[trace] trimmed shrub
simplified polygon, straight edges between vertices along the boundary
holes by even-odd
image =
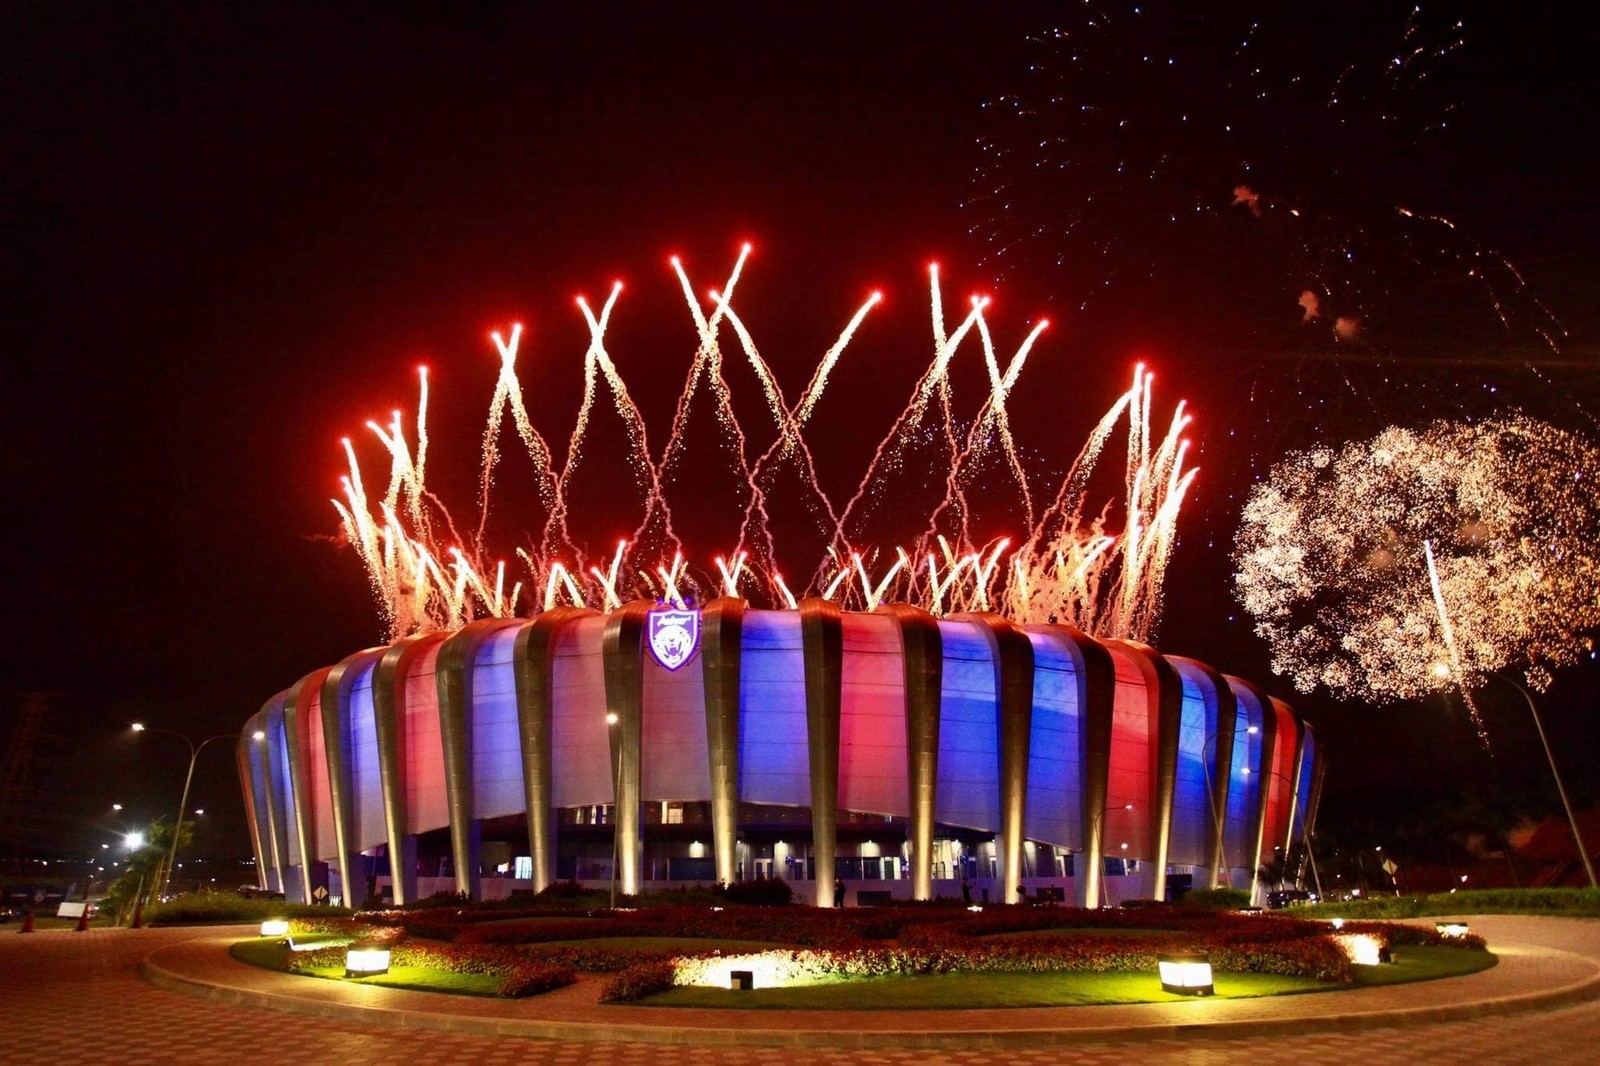
[[[1249,905],[1250,895],[1247,890],[1228,888],[1190,890],[1178,903],[1182,907],[1204,910],[1241,910]]]
[[[246,898],[231,892],[185,893],[165,902],[153,904],[145,909],[144,920],[151,925],[169,925],[219,923],[254,923],[273,918],[329,916],[349,916],[349,910],[318,905],[292,904],[281,901]]]
[[[721,895],[730,903],[754,906],[776,906],[792,903],[793,891],[789,884],[781,878],[758,877],[753,880],[735,882],[722,887]]]

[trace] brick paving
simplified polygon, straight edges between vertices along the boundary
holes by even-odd
[[[668,1064],[832,1064],[1023,1063],[1152,1061],[1198,1063],[1238,1062],[1242,1056],[1288,1053],[1302,1063],[1358,1058],[1431,1063],[1590,1063],[1600,1057],[1600,1001],[1590,997],[1600,990],[1600,921],[1487,916],[1472,921],[1503,959],[1494,969],[1448,982],[1264,1000],[1111,1007],[955,1012],[739,1012],[597,1007],[592,983],[526,1001],[480,1000],[308,981],[241,966],[222,951],[216,929],[49,931],[23,936],[1,931],[0,1062],[9,1064],[114,1061],[120,1063],[443,1063]],[[140,962],[152,953],[156,967],[191,983],[187,995],[139,980]],[[730,1037],[779,1041],[854,1040],[853,1047],[717,1046]],[[615,1020],[623,1010],[626,1026],[672,1025],[649,1041],[612,1039],[627,1031]],[[1225,1037],[1173,1027],[1220,1020],[1242,1034]],[[504,1030],[535,1031],[582,1031],[583,1040],[538,1039]],[[1560,991],[1575,1003],[1532,1010],[1527,999]],[[945,1042],[935,1049],[910,1046],[930,1038]],[[1460,1016],[1423,1022],[1420,1012]]]

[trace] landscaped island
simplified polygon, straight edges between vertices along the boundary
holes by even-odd
[[[727,901],[619,909],[441,907],[289,921],[286,933],[235,944],[234,954],[245,961],[316,977],[347,978],[350,945],[388,949],[386,975],[351,978],[406,987],[480,995],[529,996],[587,979],[600,981],[599,1001],[650,1005],[863,1008],[1025,1006],[1168,1000],[1157,973],[1162,956],[1200,958],[1209,964],[1218,997],[1256,996],[1428,979],[1482,970],[1495,963],[1482,938],[1394,923],[1313,921],[1277,914],[1162,905],[1106,910],[1015,906],[984,909],[932,904],[830,910],[796,906],[749,906]]]

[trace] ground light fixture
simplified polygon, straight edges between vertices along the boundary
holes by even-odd
[[[260,926],[260,937],[281,937],[288,935],[289,927],[288,921],[284,919],[269,919],[263,921]]]
[[[390,965],[390,949],[380,945],[357,943],[347,948],[345,977],[361,978],[381,975],[387,973]]]
[[[1162,990],[1173,994],[1195,996],[1207,996],[1214,995],[1212,968],[1206,956],[1198,954],[1177,953],[1158,955],[1158,969]]]
[[[1455,921],[1436,922],[1436,931],[1443,936],[1455,939],[1463,938],[1468,935],[1469,928],[1467,923]]]
[[[1387,960],[1383,957],[1388,953],[1380,938],[1372,934],[1356,933],[1347,933],[1334,936],[1335,941],[1353,964],[1364,966],[1376,966]]]

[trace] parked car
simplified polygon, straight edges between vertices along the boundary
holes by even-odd
[[[1282,890],[1269,893],[1266,898],[1266,904],[1269,909],[1282,909],[1298,904],[1318,902],[1318,897],[1313,893],[1301,890]]]

